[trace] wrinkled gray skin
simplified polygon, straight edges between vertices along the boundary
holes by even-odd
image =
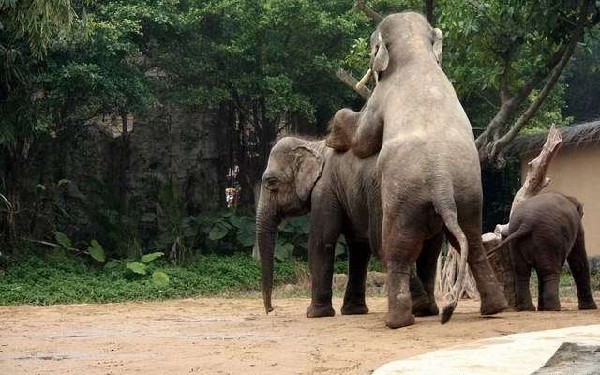
[[[311,276],[311,303],[307,310],[307,317],[323,317],[336,315],[332,305],[332,281],[336,242],[340,234],[344,234],[349,248],[349,275],[341,313],[346,314],[364,314],[368,312],[365,296],[367,265],[371,256],[371,249],[380,249],[381,217],[381,203],[375,165],[376,157],[360,159],[350,153],[339,153],[325,146],[323,141],[312,141],[291,137],[287,137],[278,141],[272,149],[262,180],[256,223],[257,236],[262,265],[262,289],[265,312],[273,311],[272,296],[274,248],[278,225],[282,219],[311,212],[311,225],[309,237],[309,261]],[[417,263],[417,272],[424,285],[415,277],[411,277],[411,291],[413,299],[414,314],[418,316],[438,315],[438,310],[433,294],[437,253]],[[435,244],[430,247],[439,253],[439,246]]]
[[[556,193],[543,193],[523,201],[515,209],[510,218],[508,236],[498,247],[508,242],[516,279],[517,310],[535,310],[532,300],[529,283],[532,267],[536,271],[538,279],[538,310],[547,310],[560,311],[559,289],[560,275],[563,264],[567,261],[576,284],[579,309],[597,309],[592,296],[590,281],[590,273],[584,238],[584,233],[581,221],[583,214],[582,206],[575,198]]]
[[[481,298],[481,313],[485,315],[498,313],[508,307],[504,296],[485,255],[481,239],[482,192],[479,161],[470,123],[458,100],[455,91],[439,65],[441,49],[441,31],[432,28],[420,13],[404,12],[386,16],[371,36],[371,52],[370,71],[377,83],[365,107],[358,116],[355,134],[350,138],[352,151],[359,157],[367,157],[381,150],[377,162],[383,204],[382,255],[387,268],[388,302],[386,325],[393,329],[413,324],[409,287],[410,264],[421,254],[424,243],[445,233],[448,239],[461,253],[458,277],[442,315],[442,324],[450,318],[455,308],[465,272],[467,258],[473,272]],[[341,150],[349,146],[328,141],[328,145]],[[337,139],[348,139],[348,135],[340,135]]]

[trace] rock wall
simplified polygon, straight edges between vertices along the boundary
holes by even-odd
[[[115,234],[126,220],[117,213],[126,212],[131,227],[123,229],[121,235],[146,240],[156,236],[160,226],[161,207],[159,207],[160,194],[166,189],[176,193],[176,202],[167,202],[181,206],[180,217],[200,214],[205,211],[225,206],[225,189],[227,164],[227,142],[222,142],[225,127],[219,126],[217,111],[162,108],[140,116],[128,116],[128,131],[125,142],[122,135],[122,119],[118,116],[107,117],[71,130],[57,137],[46,137],[33,145],[18,175],[19,194],[14,199],[20,201],[18,231],[35,239],[53,240],[52,231],[63,231],[81,245],[94,238],[107,244],[116,243]],[[2,162],[0,168],[1,176],[6,176],[7,164]],[[146,224],[138,225],[145,220]]]
[[[227,167],[224,156],[226,152],[219,143],[222,134],[214,111],[187,111],[183,109],[172,109],[157,111],[135,119],[130,137],[130,161],[128,175],[128,186],[133,197],[145,199],[156,195],[157,179],[162,179],[162,183],[171,184],[174,189],[182,194],[191,215],[224,206],[225,200],[225,179]],[[154,203],[151,199],[143,205],[148,209]]]

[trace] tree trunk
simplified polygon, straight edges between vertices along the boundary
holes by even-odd
[[[562,145],[562,138],[558,129],[553,124],[548,133],[547,139],[539,155],[534,159],[528,163],[528,171],[524,182],[522,186],[516,194],[511,207],[510,216],[517,206],[525,200],[536,195],[545,187],[550,183],[550,179],[546,176],[549,164]],[[508,248],[508,244],[498,247],[501,242],[508,234],[509,223],[497,225],[493,233],[486,233],[482,235],[482,240],[492,267],[495,271],[498,279],[503,285],[505,296],[510,306],[516,307],[516,293],[513,267]]]
[[[434,14],[434,0],[425,0],[424,2],[425,14],[428,21],[432,26],[435,26]]]

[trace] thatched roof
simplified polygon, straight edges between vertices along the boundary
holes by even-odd
[[[600,119],[595,121],[564,127],[559,129],[561,133],[563,141],[563,147],[568,146],[576,146],[596,143],[600,143]],[[519,136],[509,145],[505,151],[507,155],[520,156],[532,152],[540,151],[545,142],[548,134],[547,130],[536,134]]]

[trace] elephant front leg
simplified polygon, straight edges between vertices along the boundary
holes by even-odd
[[[307,310],[307,318],[328,317],[332,317],[336,315],[332,305],[332,286],[333,274],[334,252],[335,245],[331,244],[326,244],[318,254],[314,254],[309,249],[309,258],[311,277],[311,303]]]
[[[368,314],[368,309],[366,302],[366,281],[368,264],[371,256],[371,252],[368,243],[362,241],[348,240],[349,250],[349,271],[345,294],[341,312],[344,315],[351,315]]]

